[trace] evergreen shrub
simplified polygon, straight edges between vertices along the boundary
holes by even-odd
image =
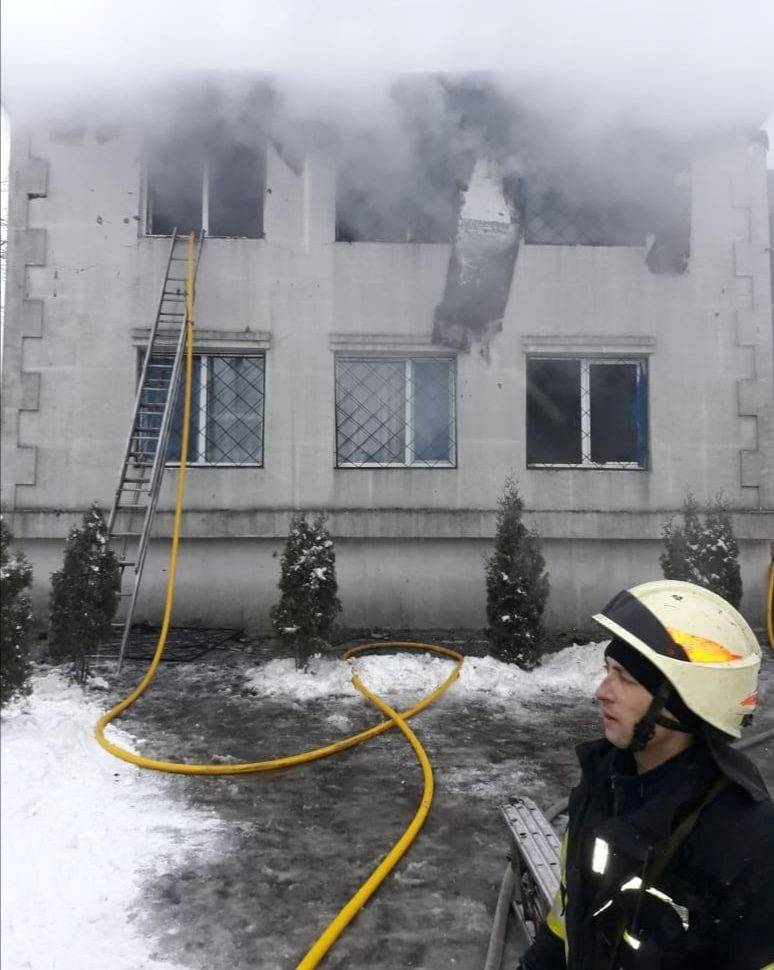
[[[306,513],[299,512],[292,515],[288,538],[282,555],[279,588],[281,594],[279,603],[272,608],[271,615],[275,631],[282,641],[294,647],[297,667],[305,668],[315,648],[329,643],[333,637],[341,607],[337,594],[334,544],[326,524],[326,516],[320,512],[309,522]]]
[[[528,530],[522,522],[523,504],[515,480],[509,477],[505,483],[503,495],[499,498],[494,553],[486,559],[487,633],[492,654],[503,661],[515,663],[526,669],[532,669],[539,663],[542,650],[542,618],[549,591],[549,580],[542,553],[540,536],[534,531]]]
[[[739,562],[739,551],[727,506],[720,495],[716,497],[707,509],[703,522],[696,499],[689,492],[685,497],[681,513],[682,525],[670,518],[663,528],[664,552],[659,556],[664,578],[691,582],[711,590],[724,598],[736,608],[740,606],[743,590]]]
[[[11,553],[10,546],[13,541],[12,534],[0,516],[0,707],[16,696],[28,693],[31,668],[28,649],[28,636],[33,618],[29,590],[32,579],[32,567],[21,553]]]
[[[94,502],[84,515],[81,526],[71,530],[66,541],[62,569],[51,576],[49,649],[53,660],[71,662],[75,681],[84,683],[88,674],[90,657],[101,640],[110,636],[110,626],[117,609],[120,584],[120,572],[116,555],[107,548],[108,532],[103,513],[98,504]]]

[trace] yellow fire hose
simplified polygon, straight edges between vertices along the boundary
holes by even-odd
[[[444,655],[455,661],[454,669],[436,689],[406,711],[397,712],[369,690],[354,673],[352,677],[353,685],[389,718],[366,730],[326,746],[275,759],[231,764],[193,764],[158,760],[137,755],[108,740],[104,733],[106,726],[140,698],[152,681],[164,653],[172,612],[188,452],[193,364],[193,280],[194,236],[189,237],[185,346],[186,356],[181,452],[166,597],[162,626],[154,655],[148,669],[138,685],[130,694],[100,718],[95,729],[96,739],[103,748],[115,757],[143,768],[166,772],[195,775],[225,775],[269,771],[309,762],[343,751],[394,727],[401,731],[413,749],[423,770],[424,789],[420,805],[406,830],[382,861],[346,904],[314,943],[298,965],[297,970],[313,970],[402,857],[418,834],[428,814],[433,796],[433,777],[431,765],[421,744],[406,720],[428,707],[448,690],[458,678],[464,656],[448,648],[423,643],[383,642],[355,647],[345,652],[340,659],[345,660],[375,649],[398,648],[419,649]]]

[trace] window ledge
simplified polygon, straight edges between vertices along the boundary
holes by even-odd
[[[356,463],[340,463],[335,466],[335,470],[361,470],[366,469],[370,470],[391,469],[418,470],[454,469],[458,467],[455,463],[447,462],[437,461],[435,462],[393,463],[376,463],[372,462]]]
[[[332,350],[343,352],[405,353],[430,352],[439,357],[455,357],[453,352],[433,342],[431,333],[422,334],[400,333],[391,334],[355,333],[331,333],[329,339],[329,345]]]
[[[195,352],[219,353],[253,352],[268,350],[271,342],[271,333],[264,331],[253,331],[248,329],[239,331],[207,330],[195,328],[194,333]],[[158,328],[157,339],[173,348],[177,345],[180,334],[180,329]],[[132,328],[131,337],[134,344],[143,347],[147,346],[150,336],[150,328]]]
[[[265,467],[264,463],[255,461],[225,462],[190,461],[186,463],[186,469],[200,468],[205,469],[224,468],[233,469],[240,468],[261,469]],[[170,468],[179,468],[181,464],[179,460],[175,461],[165,461],[165,467]]]
[[[524,352],[532,354],[570,354],[584,356],[612,355],[616,356],[647,355],[655,352],[656,342],[654,337],[643,335],[601,335],[585,334],[563,335],[555,334],[545,335],[541,334],[533,335],[526,334],[521,336],[521,347]]]
[[[205,237],[208,242],[212,240],[246,241],[255,242],[265,240],[266,236],[263,234],[256,236],[234,235],[210,235],[208,232]],[[150,239],[163,239],[168,240],[172,238],[172,233],[154,233],[145,231],[141,238]],[[187,237],[189,233],[184,233],[177,235],[179,240]],[[198,240],[200,229],[195,234]]]
[[[649,471],[648,466],[634,462],[611,462],[607,463],[591,463],[583,464],[579,463],[575,464],[565,463],[528,463],[527,468],[531,470],[551,470],[555,471],[570,470],[597,471]]]

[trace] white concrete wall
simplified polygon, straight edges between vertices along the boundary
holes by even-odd
[[[495,504],[506,474],[516,473],[533,523],[543,531],[552,579],[551,622],[579,623],[622,585],[656,575],[660,524],[679,507],[687,487],[702,501],[721,491],[734,509],[743,544],[748,613],[757,618],[774,525],[774,406],[768,228],[763,150],[739,135],[704,146],[694,163],[691,258],[687,274],[672,277],[649,273],[640,248],[521,246],[501,334],[457,358],[457,469],[334,469],[334,349],[363,345],[395,352],[429,348],[434,309],[443,292],[449,248],[443,245],[334,243],[335,173],[326,157],[311,156],[298,176],[269,149],[263,240],[207,240],[198,280],[197,329],[206,339],[267,344],[265,468],[191,468],[186,499],[194,553],[184,552],[177,614],[180,619],[265,625],[279,566],[271,556],[285,532],[288,510],[298,507],[332,510],[346,620],[355,625],[476,627],[484,621],[482,555],[491,545]],[[152,324],[169,240],[144,237],[143,149],[140,132],[125,127],[108,138],[90,128],[66,140],[42,127],[15,138],[11,164],[11,244],[3,385],[3,501],[16,532],[41,559],[41,582],[52,565],[50,546],[93,498],[110,505],[133,403],[138,332]],[[647,353],[649,359],[650,467],[646,470],[541,470],[525,468],[525,352],[534,348],[571,352]],[[150,619],[161,601],[160,572],[150,564],[143,609]],[[170,510],[174,477],[169,474],[159,508]],[[161,515],[157,531],[168,534],[168,516]]]

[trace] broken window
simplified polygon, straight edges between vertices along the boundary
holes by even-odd
[[[536,244],[610,246],[644,246],[647,235],[655,229],[653,222],[647,222],[650,214],[646,208],[633,203],[627,204],[606,202],[597,204],[571,201],[553,188],[543,193],[538,189],[533,190],[528,186],[523,189],[523,210],[525,242]]]
[[[340,175],[337,188],[336,213],[336,240],[342,242],[370,241],[375,242],[447,243],[453,241],[458,203],[458,192],[456,186],[434,184],[428,179],[428,192],[411,185],[409,177],[397,179],[389,174],[373,171],[368,174],[368,183],[360,186],[346,171]]]
[[[532,357],[527,359],[527,464],[534,467],[645,468],[647,463],[647,394],[646,365],[644,360],[628,360]]]
[[[455,400],[454,359],[445,357],[399,358],[357,358],[337,357],[336,362],[336,400],[337,466],[358,467],[452,466],[455,462]]]
[[[263,465],[264,387],[265,360],[263,355],[248,356],[200,354],[194,356],[191,395],[191,413],[189,431],[188,463],[192,465]],[[179,461],[182,440],[183,398],[181,381],[174,407],[167,449],[167,462],[173,464]],[[145,442],[144,450],[152,461],[161,424],[162,414],[145,414],[140,434]],[[167,394],[166,389],[145,389],[143,404],[163,404]],[[158,356],[151,359],[151,365],[172,365],[172,356]]]
[[[210,236],[260,238],[263,234],[263,202],[265,183],[265,153],[263,145],[211,139],[206,143],[201,139],[181,137],[178,142],[152,146],[148,161],[148,233],[155,235],[170,235],[175,228],[181,234],[203,230]]]
[[[544,129],[538,141],[526,144],[519,159],[518,174],[509,181],[514,203],[520,213],[525,241],[532,244],[601,246],[657,247],[647,264],[653,272],[678,273],[685,271],[690,247],[691,189],[687,148],[652,131],[620,129],[592,143],[562,144],[552,130]]]
[[[389,120],[370,129],[364,128],[341,140],[335,152],[337,171],[336,204],[336,241],[347,242],[450,243],[454,240],[460,199],[460,188],[473,163],[457,147],[451,112],[445,122],[435,114],[438,93],[432,81],[428,92],[424,83],[404,81],[392,88],[393,110],[390,114],[394,129]]]

